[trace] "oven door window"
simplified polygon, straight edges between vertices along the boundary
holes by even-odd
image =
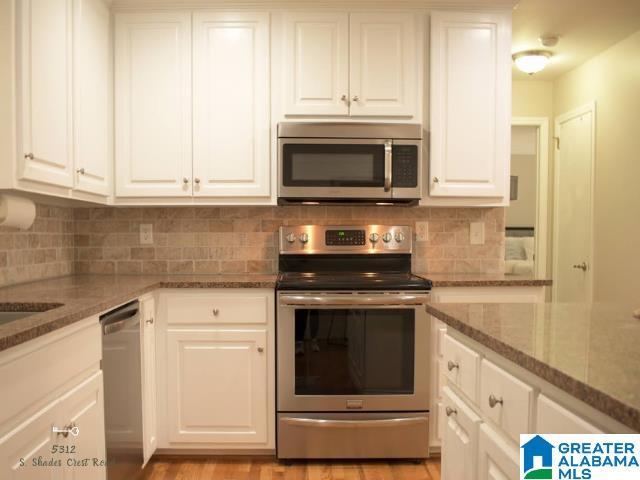
[[[405,395],[414,393],[414,375],[415,313],[413,309],[296,309],[295,317],[295,395]]]
[[[284,144],[282,153],[283,157],[283,185],[293,187],[384,187],[384,145],[378,144]]]

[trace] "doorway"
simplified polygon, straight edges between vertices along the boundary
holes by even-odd
[[[554,237],[553,300],[560,302],[591,302],[593,285],[593,205],[595,146],[595,103],[591,103],[556,117],[555,124],[556,145],[555,152],[554,219]]]

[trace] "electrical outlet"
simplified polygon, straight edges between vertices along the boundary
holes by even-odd
[[[416,232],[416,241],[423,242],[427,242],[428,240],[428,222],[424,221],[419,221],[421,222],[416,222],[415,226]]]
[[[153,224],[140,224],[140,244],[144,245],[153,244]]]
[[[485,243],[485,237],[484,222],[470,222],[470,244],[475,245],[481,245]]]

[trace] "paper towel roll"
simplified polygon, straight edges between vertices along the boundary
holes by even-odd
[[[0,195],[0,226],[14,227],[25,230],[30,228],[34,221],[36,213],[35,203],[30,199],[9,195]]]

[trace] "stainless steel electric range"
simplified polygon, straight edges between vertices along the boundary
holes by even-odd
[[[411,274],[412,232],[409,226],[282,226],[279,233],[280,256],[277,289],[277,453],[280,459],[315,458],[423,458],[428,456],[429,389],[429,325],[424,306],[432,286],[429,281]]]

